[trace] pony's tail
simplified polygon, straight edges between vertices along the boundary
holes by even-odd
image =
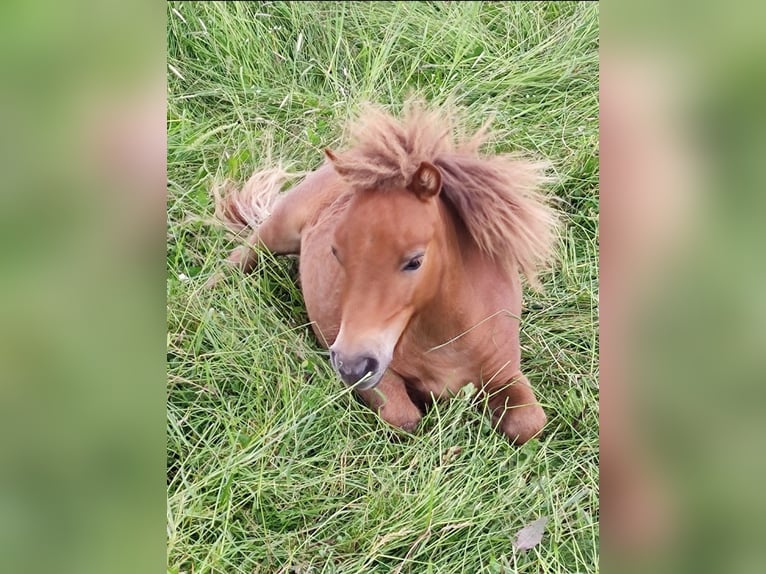
[[[245,273],[252,271],[257,260],[254,248],[257,243],[257,229],[267,219],[280,196],[280,192],[284,183],[291,175],[280,166],[255,172],[241,189],[230,181],[215,185],[211,189],[215,206],[215,219],[228,230],[236,240],[246,236],[245,244],[234,249],[225,260],[228,265],[239,269]],[[212,287],[224,277],[223,273],[217,272],[206,282],[206,287]]]
[[[269,216],[280,194],[283,184],[289,178],[289,173],[280,166],[255,172],[240,190],[230,180],[212,187],[212,193],[215,204],[215,218],[236,236],[241,236],[246,229],[255,230]]]

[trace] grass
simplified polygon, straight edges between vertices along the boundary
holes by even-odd
[[[175,3],[168,3],[168,51],[167,450],[168,480],[167,529],[168,571],[176,573],[464,572],[598,572],[598,350],[597,327],[598,242],[598,5],[590,3]],[[522,324],[523,367],[550,416],[545,436],[519,448],[510,446],[465,395],[431,410],[413,436],[397,436],[341,385],[308,328],[293,259],[266,256],[254,276],[232,277],[212,290],[201,289],[231,246],[222,232],[206,223],[212,216],[210,183],[229,177],[242,182],[255,169],[284,159],[296,169],[314,169],[322,160],[321,149],[342,142],[342,126],[350,110],[366,99],[397,106],[412,89],[437,102],[453,97],[477,126],[491,113],[503,131],[491,144],[496,151],[518,150],[552,159],[558,181],[551,187],[565,214],[560,263],[546,279],[544,293],[527,293]],[[542,516],[550,517],[542,543],[529,551],[517,551],[511,543],[522,527]]]

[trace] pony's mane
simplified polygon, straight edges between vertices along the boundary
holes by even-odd
[[[483,155],[478,152],[488,135],[488,123],[470,136],[457,134],[458,120],[455,110],[445,107],[429,109],[421,100],[410,100],[406,104],[400,121],[379,106],[366,105],[357,119],[347,126],[352,145],[348,150],[329,156],[336,170],[353,189],[407,188],[422,161],[426,161],[438,167],[442,177],[442,196],[453,205],[479,249],[509,271],[516,267],[526,276],[532,285],[537,285],[537,274],[542,266],[549,263],[554,252],[557,222],[556,213],[538,190],[546,180],[544,173],[548,163],[523,159],[513,154]]]

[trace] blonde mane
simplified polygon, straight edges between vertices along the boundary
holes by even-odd
[[[481,155],[478,150],[487,138],[487,124],[469,137],[457,135],[457,113],[445,107],[429,109],[421,100],[410,100],[406,104],[400,121],[379,106],[366,105],[356,120],[349,123],[348,130],[352,145],[348,150],[331,155],[331,160],[337,172],[355,189],[408,187],[414,174],[424,160],[438,167],[442,176],[442,196],[453,205],[478,248],[507,270],[519,269],[535,287],[539,270],[551,261],[554,251],[558,217],[539,190],[545,180],[546,163],[522,159],[513,154]]]

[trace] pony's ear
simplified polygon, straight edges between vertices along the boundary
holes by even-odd
[[[328,148],[324,148],[324,153],[326,157],[329,161],[334,163],[337,159],[337,158],[333,151]]]
[[[348,173],[348,169],[341,164],[343,164],[342,160],[339,164],[339,159],[333,151],[328,148],[324,148],[324,153],[327,159],[330,163],[334,169],[336,173],[342,177],[346,176]]]
[[[441,191],[442,181],[441,175],[437,167],[428,162],[422,162],[412,178],[409,188],[412,191],[421,199],[427,199],[435,196]]]

